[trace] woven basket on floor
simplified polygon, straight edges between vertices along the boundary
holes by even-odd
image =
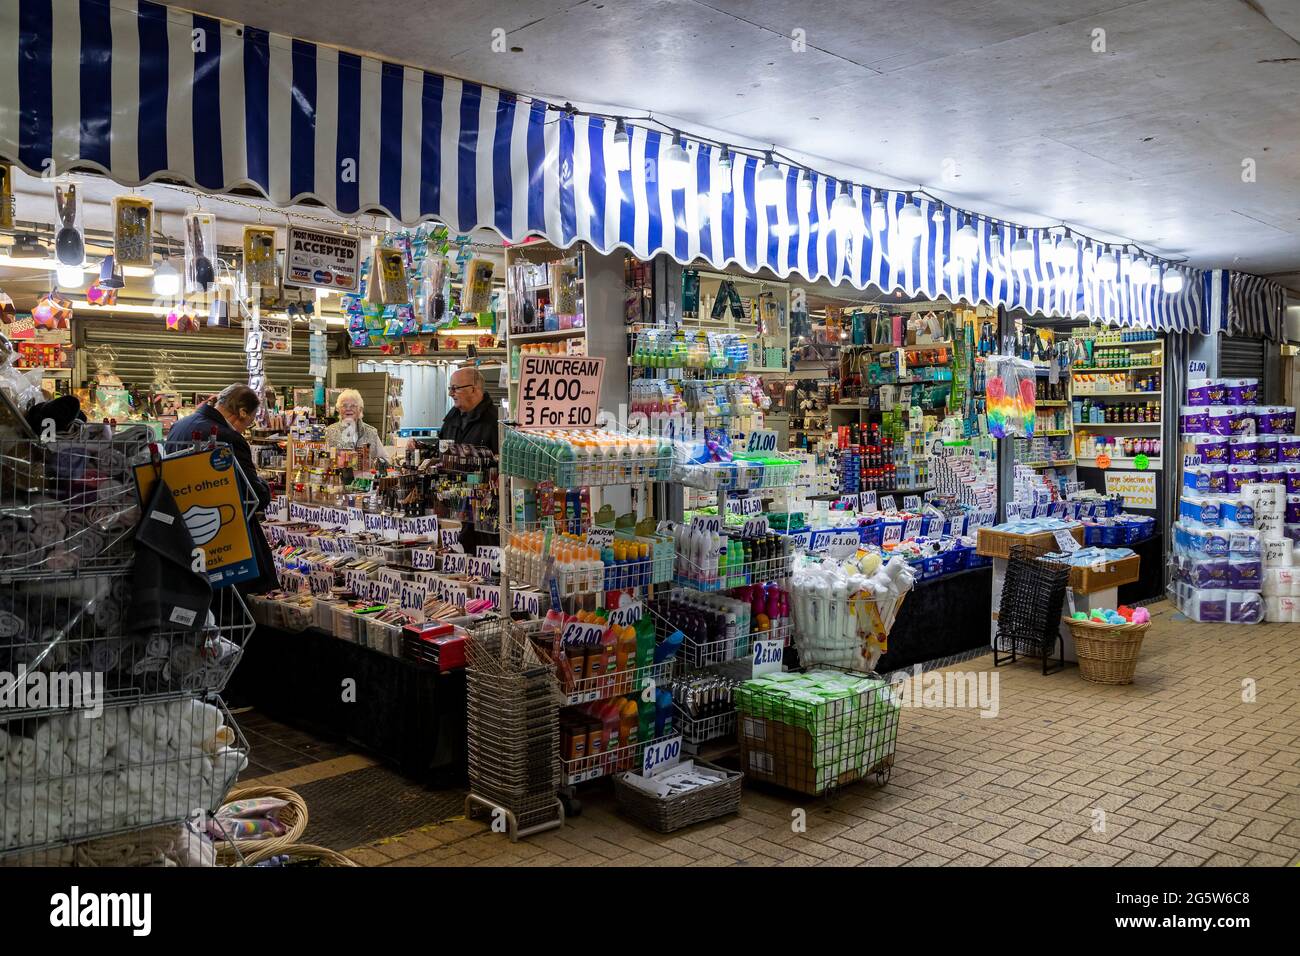
[[[1112,684],[1127,684],[1132,683],[1144,635],[1150,623],[1113,625],[1067,618],[1072,633],[1081,676],[1088,681]]]
[[[279,811],[278,818],[287,828],[287,832],[282,836],[261,840],[217,841],[216,846],[218,863],[222,865],[236,865],[242,854],[246,860],[250,853],[268,848],[275,850],[282,850],[296,843],[305,831],[308,821],[308,811],[305,801],[294,791],[286,788],[271,786],[255,786],[230,791],[222,805],[241,800],[269,797],[285,800],[289,805]]]
[[[294,860],[302,860],[313,859],[318,860],[321,866],[330,867],[359,867],[359,865],[341,853],[325,847],[306,844],[299,844],[277,847],[271,847],[267,845],[270,841],[262,841],[264,847],[246,855],[243,865],[248,866],[261,862],[274,856],[287,855]]]
[[[714,785],[699,788],[662,799],[624,782],[624,774],[617,774],[614,778],[615,797],[620,810],[637,821],[661,833],[671,832],[691,825],[740,811],[743,773],[727,771],[698,759],[695,765],[725,774],[724,778]]]

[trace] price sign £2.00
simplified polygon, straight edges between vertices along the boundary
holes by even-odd
[[[590,427],[595,426],[605,363],[605,358],[586,356],[551,356],[525,355],[520,359],[519,416],[520,427],[525,429]]]

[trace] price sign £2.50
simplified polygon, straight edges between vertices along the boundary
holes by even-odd
[[[524,355],[520,362],[519,415],[520,427],[526,429],[591,427],[595,425],[605,364],[605,358],[586,356],[552,356]]]

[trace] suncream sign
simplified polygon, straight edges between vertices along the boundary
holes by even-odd
[[[521,358],[519,394],[520,399],[519,416],[520,427],[530,429],[595,427],[605,363],[605,358],[584,356],[549,356],[527,355]]]

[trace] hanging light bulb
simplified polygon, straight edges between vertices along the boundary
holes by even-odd
[[[972,224],[970,214],[965,214],[962,224],[954,236],[953,245],[956,256],[963,261],[969,261],[975,257],[979,246],[979,238],[976,230]]]
[[[691,167],[690,157],[683,144],[680,133],[674,132],[672,143],[664,155],[665,177],[671,191],[684,190],[689,182]]]
[[[1098,281],[1109,282],[1114,281],[1118,274],[1118,264],[1114,254],[1109,246],[1103,246],[1095,264],[1095,273]]]
[[[831,212],[832,222],[837,232],[845,233],[856,231],[861,221],[857,202],[851,193],[848,182],[841,182],[841,190],[832,203]]]
[[[1162,282],[1162,288],[1165,293],[1172,294],[1180,293],[1184,289],[1185,281],[1182,271],[1176,267],[1171,266],[1165,273]]]
[[[160,297],[175,297],[180,291],[180,276],[176,269],[171,265],[168,259],[164,257],[155,270],[153,278],[153,293]]]
[[[757,201],[762,208],[775,205],[785,196],[785,177],[776,163],[772,151],[767,151],[765,166],[757,173],[755,190]]]
[[[630,139],[623,119],[617,119],[611,150],[608,156],[609,167],[612,172],[619,173],[628,170],[630,166]]]
[[[56,269],[56,279],[59,287],[65,289],[76,289],[82,287],[86,278],[82,266],[59,263]]]
[[[886,206],[881,194],[877,192],[871,204],[871,225],[873,230],[878,232],[883,230],[886,227],[888,219]]]
[[[1133,258],[1125,246],[1118,257],[1118,278],[1122,281],[1129,282],[1133,282],[1132,272]]]
[[[897,215],[897,221],[898,231],[902,238],[909,240],[917,239],[925,230],[924,217],[920,208],[912,200],[911,194],[908,193],[906,202]]]
[[[1034,245],[1026,236],[1025,230],[1021,227],[1018,238],[1012,244],[1010,254],[1010,262],[1013,269],[1022,270],[1028,270],[1034,265]]]
[[[1130,268],[1131,281],[1135,284],[1140,285],[1148,285],[1151,281],[1151,273],[1150,266],[1146,258],[1140,255],[1134,259]]]
[[[719,167],[718,190],[722,193],[731,193],[733,185],[733,154],[728,146],[722,145],[718,163]]]
[[[797,196],[801,208],[809,208],[810,206],[814,191],[814,185],[812,177],[812,173],[810,169],[805,168],[799,178],[797,188]]]
[[[942,203],[936,203],[935,208],[930,219],[937,224],[941,224],[945,222],[947,217]]]
[[[1076,266],[1078,255],[1078,244],[1067,229],[1064,235],[1058,239],[1054,252],[1054,261],[1059,270],[1073,270]]]

